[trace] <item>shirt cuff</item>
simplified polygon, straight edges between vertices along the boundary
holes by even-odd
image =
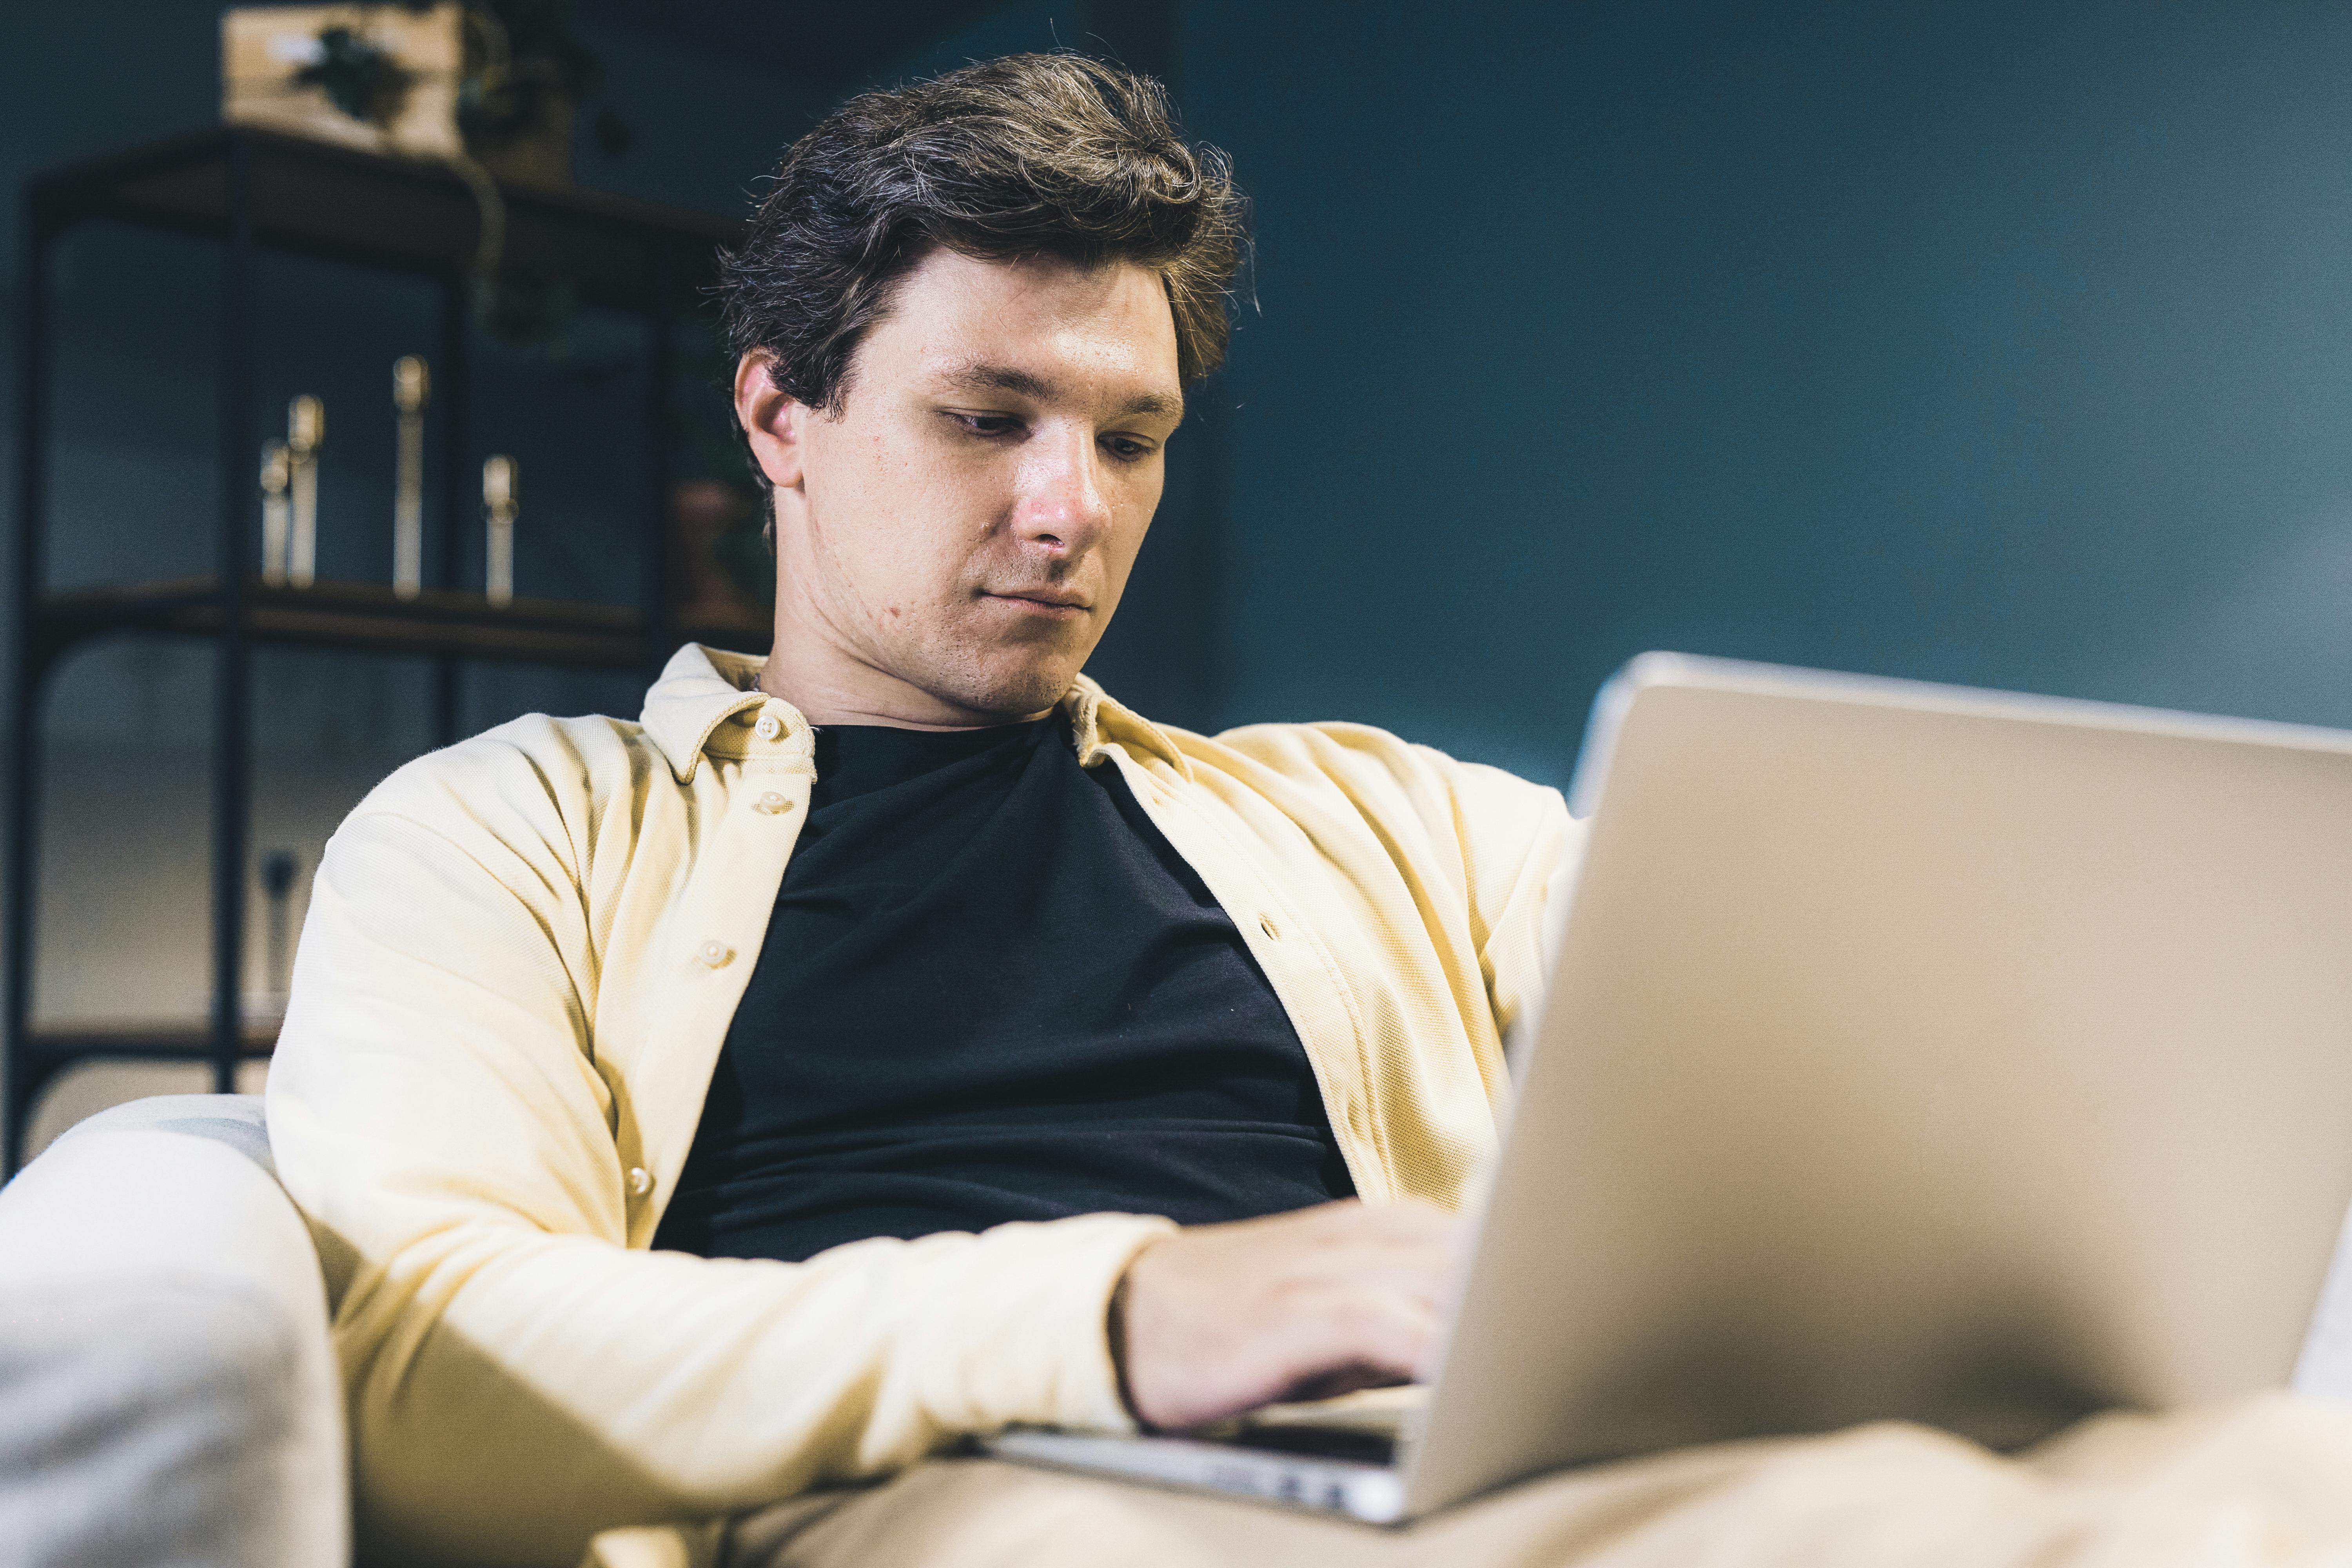
[[[964,1409],[950,1416],[950,1426],[984,1432],[1019,1422],[1118,1432],[1134,1431],[1136,1426],[1121,1397],[1107,1333],[1109,1301],[1136,1254],[1178,1228],[1172,1221],[1156,1216],[1102,1214],[1045,1223],[1015,1222],[989,1229],[974,1251],[986,1257],[985,1282],[959,1313],[979,1334],[965,1365]]]

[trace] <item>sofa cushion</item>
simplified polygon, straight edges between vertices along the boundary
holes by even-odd
[[[132,1563],[185,1568],[344,1564],[350,1556],[344,1429],[319,1268],[306,1226],[272,1176],[257,1099],[182,1095],[121,1107],[79,1124],[0,1191],[0,1535],[9,1563],[40,1567]]]
[[[0,1295],[0,1531],[8,1561],[53,1568],[89,1564],[219,1564],[290,1561],[279,1535],[286,1518],[270,1501],[284,1452],[300,1428],[295,1331],[266,1296],[207,1279],[150,1279],[127,1289],[123,1281],[49,1282]]]

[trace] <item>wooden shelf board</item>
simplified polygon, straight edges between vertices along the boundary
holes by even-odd
[[[427,590],[413,599],[402,599],[386,584],[322,582],[305,589],[268,585],[250,578],[246,584],[245,626],[256,641],[379,652],[443,655],[618,668],[637,668],[646,662],[645,616],[629,606],[521,597],[498,606],[478,593]],[[108,632],[151,631],[204,635],[218,633],[225,619],[217,579],[209,575],[43,595],[36,611],[37,634],[54,647]]]
[[[771,647],[773,630],[772,616],[739,606],[688,605],[678,612],[674,624],[678,641],[693,641],[730,650],[764,654]]]
[[[261,244],[438,275],[469,267],[480,235],[477,200],[463,180],[437,163],[373,153],[247,126],[222,125],[74,165],[41,177],[33,193],[55,221],[104,216],[222,237],[228,232],[229,150],[242,142],[252,157],[255,237]],[[729,218],[646,204],[585,188],[500,185],[508,220],[502,272],[520,278],[564,280],[592,302],[640,310],[660,300],[689,303],[717,278],[717,250],[739,240],[742,226]]]

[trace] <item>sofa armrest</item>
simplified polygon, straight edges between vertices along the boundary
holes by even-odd
[[[257,1098],[183,1095],[138,1102],[90,1119],[60,1139],[0,1192],[0,1539],[11,1542],[10,1562],[32,1564],[102,1562],[315,1567],[351,1561],[344,1422],[319,1265],[305,1225],[270,1172]]]

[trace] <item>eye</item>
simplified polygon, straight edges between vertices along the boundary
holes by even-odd
[[[948,414],[966,433],[986,438],[997,437],[1017,433],[1021,426],[1018,418],[1013,416],[997,413],[979,413],[950,410]]]
[[[1105,437],[1103,443],[1116,457],[1124,461],[1134,462],[1150,456],[1154,448],[1150,444],[1129,436],[1113,435]]]

